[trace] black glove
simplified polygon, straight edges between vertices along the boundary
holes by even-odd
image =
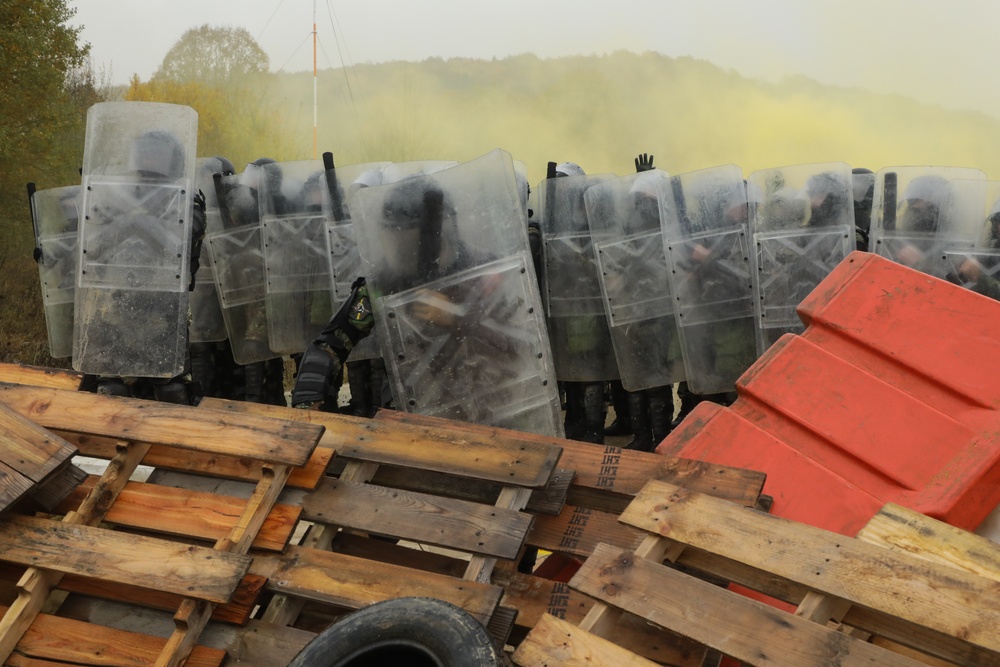
[[[635,164],[636,172],[638,173],[654,169],[653,163],[654,155],[644,153],[635,158]]]

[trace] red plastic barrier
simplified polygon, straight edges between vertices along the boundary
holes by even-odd
[[[797,309],[808,329],[801,335],[785,335],[738,380],[738,398],[729,409],[703,402],[656,450],[661,453],[765,471],[768,477],[763,491],[774,497],[773,514],[848,535],[854,535],[886,502],[894,502],[966,529],[974,529],[1000,501],[1000,303],[871,254],[856,252],[843,261]]]

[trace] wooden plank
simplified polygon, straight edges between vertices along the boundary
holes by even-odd
[[[91,526],[73,525],[44,519],[15,515],[0,519],[0,558],[11,562],[63,573],[72,573],[114,582],[166,591],[221,603],[227,602],[249,566],[251,559],[245,556],[219,553],[214,550],[121,533]]]
[[[0,363],[0,382],[11,383],[73,391],[80,389],[83,379],[83,374],[72,370],[50,368],[10,363]]]
[[[110,628],[80,621],[44,614],[40,614],[17,645],[17,651],[31,659],[46,660],[64,664],[117,666],[134,665],[151,665],[166,643],[163,638]],[[225,659],[225,651],[198,645],[190,656],[185,667],[219,667]],[[5,608],[0,607],[0,613],[5,612]]]
[[[34,483],[39,484],[72,458],[77,452],[76,448],[68,442],[24,417],[6,405],[0,403],[0,460]]]
[[[322,433],[323,427],[296,421],[279,420],[248,414],[235,419],[231,413],[160,402],[9,384],[0,384],[0,400],[27,418],[47,428],[170,446],[228,456],[241,457],[296,466],[306,464]]]
[[[672,630],[750,665],[801,667],[855,666],[916,667],[919,663],[724,589],[609,545],[600,545],[570,582],[571,586],[604,602],[640,616],[655,624]]]
[[[497,511],[504,510],[510,510],[521,511],[526,505],[531,493],[529,489],[510,486],[503,488],[495,504]],[[485,583],[489,583],[491,573],[497,561],[496,557],[477,555],[472,555],[463,579]],[[523,533],[521,539],[523,540]]]
[[[624,523],[769,571],[819,592],[885,613],[994,652],[1000,651],[1000,613],[997,584],[955,569],[906,556],[850,538],[761,512],[749,511],[727,502],[659,481],[650,481],[620,518]]]
[[[485,624],[499,603],[502,588],[441,575],[310,548],[291,546],[282,557],[255,558],[252,568],[253,573],[268,577],[269,590],[295,597],[327,603],[351,609],[358,609],[383,600],[412,596],[438,598],[459,606]]]
[[[639,546],[647,533],[621,524],[617,521],[617,516],[584,507],[566,505],[561,513],[557,516],[538,515],[526,539],[528,544],[550,551],[563,553],[585,558],[590,555],[597,544],[602,542],[633,550]]]
[[[419,470],[387,465],[381,465],[371,481],[375,484],[405,490],[488,504],[495,502],[503,485],[499,483],[423,470]],[[549,482],[544,489],[534,489],[524,510],[537,514],[558,514],[564,506],[571,481],[574,475],[573,471],[557,468]],[[328,470],[331,475],[338,475],[348,459],[337,459],[332,462]]]
[[[666,457],[657,454],[625,450],[611,445],[603,446],[528,433],[464,423],[390,410],[378,410],[375,420],[490,434],[542,444],[562,447],[561,467],[576,472],[566,501],[573,505],[619,514],[648,479],[661,479],[749,507],[755,506],[765,479],[764,473],[686,459]]]
[[[168,446],[151,446],[142,463],[160,469],[206,475],[218,478],[254,482],[259,481],[264,465],[261,461],[239,457],[221,457],[214,454],[180,449]],[[308,490],[315,488],[324,475],[334,455],[334,450],[317,445],[305,466],[294,467],[286,486]],[[79,448],[81,454],[92,458],[109,459],[114,455],[115,439],[57,430],[55,432]]]
[[[948,565],[976,575],[1000,582],[1000,544],[896,504],[886,504],[858,533],[858,539],[871,544],[885,547],[944,565]]]
[[[226,409],[243,414],[279,415],[286,419],[297,419],[327,426],[322,443],[337,450],[339,456],[382,464],[397,465],[495,481],[507,485],[535,488],[543,488],[552,476],[561,451],[558,445],[528,441],[496,431],[472,432],[455,428],[430,427],[353,417],[340,414],[205,398],[200,405],[216,409]]]
[[[536,625],[547,614],[578,626],[596,602],[592,598],[572,589],[568,584],[517,572],[508,566],[495,569],[492,582],[505,590],[502,604],[518,610],[516,625],[521,628],[529,629]],[[614,630],[613,641],[618,645],[636,654],[658,663],[681,667],[701,667],[707,651],[703,646],[688,639],[654,626],[632,614],[625,614]]]
[[[59,584],[60,590],[106,600],[122,602],[153,609],[175,612],[184,598],[179,595],[129,586],[72,575],[66,575]],[[215,607],[211,618],[216,621],[240,625],[246,624],[266,586],[266,578],[247,573],[242,580],[228,603]]]
[[[17,596],[10,608],[0,621],[0,664],[9,657],[18,642],[42,609],[53,587],[58,584],[62,574],[49,570],[32,567],[26,570],[17,583]],[[117,451],[110,461],[99,482],[77,510],[66,515],[62,520],[68,524],[97,524],[111,506],[148,449],[148,445],[138,445],[122,441],[118,443]]]
[[[243,511],[246,501],[235,497],[138,482],[129,482],[105,517],[106,522],[149,532],[182,536],[215,542],[228,535]],[[288,543],[302,513],[302,507],[278,504],[272,509],[254,540],[253,548],[268,551],[282,551]],[[73,509],[96,482],[97,478],[92,476],[73,493],[60,507],[61,512]]]
[[[216,542],[215,551],[240,555],[248,552],[251,544],[277,500],[290,473],[290,468],[284,464],[272,467],[264,466],[261,479],[229,534]],[[179,667],[184,664],[196,644],[198,638],[211,617],[214,607],[211,601],[189,598],[184,600],[174,617],[175,629],[155,662],[155,667]]]
[[[532,521],[531,515],[516,511],[463,501],[371,485],[328,479],[313,493],[306,496],[302,501],[303,518],[309,521],[339,525],[343,527],[474,553],[512,559],[516,557]]]
[[[567,622],[546,613],[518,647],[512,657],[515,663],[524,667],[548,667],[552,665],[571,667],[592,667],[596,665],[613,665],[623,667],[654,667],[658,664],[645,659],[609,641],[586,632]]]
[[[2,512],[33,489],[35,485],[32,481],[17,471],[9,467],[0,459],[0,512]]]

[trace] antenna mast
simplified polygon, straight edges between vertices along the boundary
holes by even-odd
[[[313,160],[317,159],[318,153],[318,127],[317,96],[317,39],[316,16],[316,0],[313,0],[313,29],[312,33],[313,37],[313,150]]]

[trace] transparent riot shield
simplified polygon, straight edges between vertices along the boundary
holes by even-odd
[[[588,225],[584,194],[588,188],[610,179],[610,175],[580,175],[547,179],[538,185],[542,235],[543,266],[547,320],[557,376],[560,381],[594,382],[619,378],[608,319],[605,312],[592,236]]]
[[[727,165],[674,176],[660,190],[660,215],[668,263],[670,288],[675,300],[675,314],[689,388],[695,394],[713,394],[734,391],[736,379],[755,361],[756,353],[748,239],[748,204],[747,191],[739,166]]]
[[[209,234],[206,239],[210,254],[227,333],[236,363],[246,365],[282,356],[271,349],[267,325],[265,276],[263,246],[259,210],[260,166],[248,165],[244,173],[215,177],[217,196],[223,223],[223,230]]]
[[[266,283],[266,310],[270,345],[273,352],[281,355],[300,354],[329,321],[333,313],[327,250],[327,213],[324,209],[324,201],[330,199],[323,162],[318,160],[266,164],[263,168],[260,202],[262,235]]]
[[[54,358],[70,357],[73,349],[73,324],[80,194],[80,185],[34,191],[30,201],[36,244],[41,251],[38,266],[50,354]]]
[[[942,253],[946,279],[988,297],[1000,300],[1000,181],[965,180],[958,179],[952,182],[953,190],[969,202],[980,201],[985,205],[981,215],[980,230],[971,248],[945,247]]]
[[[185,369],[189,301],[191,225],[198,114],[188,106],[141,102],[113,102],[94,105],[88,113],[83,170],[83,188],[75,301],[74,369],[90,374],[165,378],[180,375]]]
[[[591,235],[594,241],[599,279],[622,387],[631,392],[670,385],[683,379],[683,363],[673,310],[673,301],[669,288],[657,197],[659,186],[670,177],[665,171],[654,170],[609,180],[590,187],[584,195]]]
[[[190,296],[191,319],[189,329],[189,339],[191,343],[214,342],[225,340],[227,336],[220,300],[217,291],[213,264],[207,243],[202,243],[199,258],[199,266],[195,278],[195,284]],[[222,172],[222,162],[217,158],[201,158],[197,159],[195,188],[205,196],[206,210],[206,235],[222,231],[223,225],[214,184],[214,174]]]
[[[876,173],[873,204],[870,246],[872,252],[909,267],[939,278],[945,278],[950,268],[942,259],[944,248],[958,249],[972,247],[981,227],[984,203],[971,196],[974,190],[967,188],[961,192],[952,185],[956,181],[986,181],[985,172],[971,168],[922,166],[918,167],[886,167]]]
[[[750,205],[750,226],[753,264],[752,271],[757,340],[757,354],[761,354],[785,333],[800,333],[805,329],[796,312],[797,306],[855,247],[854,203],[851,167],[844,162],[790,166],[756,171],[747,178],[748,186],[761,194],[761,202]]]
[[[518,198],[511,157],[499,149],[480,158],[442,171],[358,191],[350,201],[360,252],[373,300],[375,319],[397,405],[403,410],[550,435],[561,435],[558,395],[537,285],[532,276],[522,209]]]

